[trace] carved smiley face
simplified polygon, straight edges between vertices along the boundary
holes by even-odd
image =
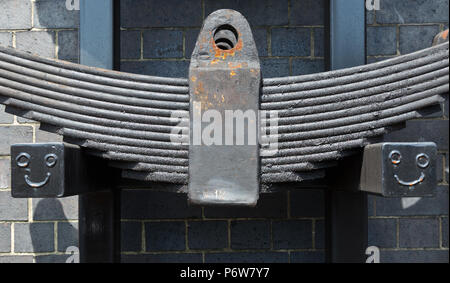
[[[400,170],[394,170],[394,178],[399,185],[410,187],[408,188],[413,189],[416,185],[420,184],[425,180],[426,176],[425,172],[421,169],[427,169],[430,164],[430,157],[425,153],[420,153],[416,155],[415,164],[419,170],[420,174],[418,177],[412,180],[405,180],[400,177],[398,172],[395,171],[402,171]],[[402,162],[402,153],[398,150],[392,150],[389,155],[389,159],[394,169],[398,169]]]
[[[45,176],[41,180],[37,181],[32,181],[30,175],[31,177],[31,154],[24,152],[20,152],[22,153],[18,154],[15,160],[16,164],[19,168],[22,168],[28,173],[24,174],[24,179],[27,185],[32,188],[40,188],[47,184],[50,180],[51,174],[50,172],[46,172]],[[56,164],[58,160],[57,155],[51,153],[44,156],[43,165],[49,168],[53,168]]]

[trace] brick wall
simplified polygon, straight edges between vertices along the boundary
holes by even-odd
[[[320,262],[324,260],[324,198],[322,189],[303,189],[264,195],[256,208],[235,208],[189,207],[184,195],[140,189],[122,191],[122,261],[164,262]],[[186,1],[122,0],[122,42],[121,67],[123,71],[152,75],[183,77],[187,75],[190,55],[203,20],[212,11],[222,8],[231,8],[240,11],[250,21],[261,60],[263,77],[282,76],[319,72],[324,70],[324,47],[323,17],[324,1],[318,0],[190,0]],[[385,140],[412,141],[435,141],[440,151],[438,195],[434,198],[412,199],[389,199],[369,197],[369,243],[381,247],[381,262],[433,261],[448,262],[448,100],[441,107],[441,111],[421,120],[411,121],[405,129],[387,136]],[[11,199],[9,188],[9,147],[10,143],[55,140],[56,136],[39,131],[36,123],[0,112],[0,261],[64,261],[66,257],[63,253],[66,247],[77,244],[77,198],[37,200]],[[0,44],[9,45],[50,57],[76,61],[78,12],[66,11],[60,1],[1,0],[0,15]],[[385,59],[429,46],[434,35],[448,25],[448,0],[425,1],[381,0],[381,11],[367,12],[367,49],[369,62]]]

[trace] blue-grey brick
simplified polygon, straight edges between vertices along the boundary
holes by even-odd
[[[51,58],[55,58],[55,32],[51,31],[33,31],[29,32],[16,32],[16,48],[20,50],[30,52],[44,57]]]
[[[315,60],[307,59],[293,59],[292,62],[292,75],[301,75],[312,74],[325,71],[325,61],[321,59],[313,59]]]
[[[10,47],[12,46],[12,34],[8,32],[0,32],[0,44],[1,46]]]
[[[437,145],[439,150],[448,150],[449,140],[449,132],[448,130],[449,124],[448,120],[414,120],[406,122],[406,127],[400,130],[389,133],[384,136],[384,141],[401,142],[435,142]]]
[[[289,59],[285,58],[279,59],[267,58],[263,58],[260,62],[261,66],[261,70],[263,77],[267,78],[268,77],[272,77],[289,76],[290,74]]]
[[[187,77],[188,75],[189,61],[169,61],[157,60],[155,61],[131,61],[121,62],[121,71],[147,75],[159,76],[174,77]]]
[[[39,0],[34,2],[34,27],[41,28],[77,28],[79,25],[79,11],[75,10],[68,10],[66,7],[66,1],[60,0],[57,1],[53,0]]]
[[[315,236],[314,234],[315,240],[315,248],[318,249],[325,249],[325,239],[326,235],[325,226],[325,221],[323,220],[317,220],[315,223]]]
[[[368,202],[368,216],[375,216],[376,204],[375,205],[377,197],[374,195],[369,195],[367,196]]]
[[[121,225],[121,250],[124,251],[141,251],[142,247],[142,226],[141,222],[122,222]]]
[[[417,201],[413,206],[405,207],[403,203],[401,198],[392,198],[376,197],[376,212],[377,216],[390,216],[417,215],[443,215],[448,214],[449,203],[448,202],[448,186],[439,186],[436,190],[436,195],[433,197],[424,197]]]
[[[54,223],[14,223],[14,252],[54,252]]]
[[[72,222],[59,222],[58,224],[57,222],[58,239],[57,248],[58,246],[58,251],[63,252],[64,252],[70,247],[78,247],[79,243],[78,238],[78,223]]]
[[[61,135],[45,131],[38,129],[36,129],[36,141],[37,143],[50,142],[62,142],[63,140],[63,136]]]
[[[204,213],[205,217],[210,218],[282,218],[287,216],[286,193],[272,193],[270,194],[261,194],[256,207],[249,207],[237,206],[225,207],[221,206],[211,207],[204,207]]]
[[[327,40],[327,38],[325,38],[325,33],[323,28],[314,28],[314,56],[317,57],[325,57],[325,43]]]
[[[67,254],[59,255],[54,254],[50,255],[43,255],[35,256],[35,262],[38,263],[66,263],[67,259],[71,256],[70,254],[66,255]]]
[[[290,255],[290,262],[293,263],[324,263],[325,261],[325,252],[321,251],[303,251],[301,252],[291,252]]]
[[[291,0],[290,19],[290,25],[324,25],[325,23],[324,17],[325,13],[324,11],[329,7],[325,0]]]
[[[78,62],[79,55],[78,48],[78,31],[60,31],[58,34],[58,59],[63,60],[71,61],[74,62]]]
[[[400,248],[435,248],[439,247],[439,223],[438,219],[435,218],[431,219],[399,219],[399,242]]]
[[[392,26],[376,26],[372,27],[367,27],[367,55],[395,55],[397,51],[397,42],[396,27]]]
[[[185,32],[185,58],[190,58],[192,54],[195,47],[196,42],[200,31],[199,29],[191,29],[186,31]]]
[[[325,209],[324,204],[325,200],[324,195],[324,191],[320,189],[301,189],[297,190],[292,190],[290,193],[290,197],[291,217],[323,217],[325,214]]]
[[[188,206],[187,198],[186,195],[167,192],[161,192],[146,190],[123,190],[122,193],[121,215],[123,219],[162,219],[167,218],[171,219],[176,218],[197,218],[201,217],[201,208],[196,206]]]
[[[205,263],[285,263],[289,262],[289,256],[287,252],[234,252],[230,253],[205,253]]]
[[[241,13],[248,20],[251,25],[260,26],[284,25],[288,24],[288,0],[248,0],[244,1],[240,0],[223,0],[219,1],[215,0],[205,0],[205,16],[219,9],[232,9]]]
[[[254,28],[252,32],[253,34],[254,40],[258,51],[258,55],[261,56],[268,56],[268,48],[267,29],[261,28]]]
[[[190,249],[202,249],[206,250],[227,248],[228,244],[228,223],[225,221],[192,221],[188,223],[188,245]]]
[[[448,23],[449,13],[448,14],[449,5],[448,7],[449,0],[420,0],[416,1],[404,0],[380,0],[380,10],[376,12],[376,21],[383,24],[390,23],[434,23],[439,22]]]
[[[270,223],[267,221],[231,221],[231,249],[266,249],[270,247]]]
[[[8,124],[13,122],[14,118],[15,117],[11,114],[5,112],[5,105],[1,105],[0,108],[0,123],[4,124]]]
[[[383,263],[448,263],[449,259],[449,255],[448,251],[444,250],[418,250],[396,251],[383,251],[383,249],[380,253],[380,262]]]
[[[171,254],[153,254],[131,255],[121,255],[121,263],[202,263],[202,253],[179,253]]]
[[[443,107],[444,116],[447,118],[449,118],[449,93],[446,94],[448,95],[444,95],[445,100],[444,103],[444,109]]]
[[[432,26],[400,26],[400,33],[399,35],[400,39],[400,43],[399,48],[401,54],[407,54],[419,50],[430,47],[432,46],[432,42],[435,36],[439,33],[440,29],[438,25],[434,25]]]
[[[73,196],[57,199],[53,198],[37,199],[32,199],[32,210],[33,220],[43,221],[48,220],[78,220],[78,196]]]
[[[125,28],[134,27],[184,27],[201,26],[202,22],[202,9],[201,0],[190,0],[186,1],[172,0],[158,1],[160,0],[121,0],[121,26]]]
[[[369,219],[368,224],[368,242],[369,246],[376,246],[380,248],[395,248],[397,243],[397,219]]]
[[[449,233],[449,228],[448,217],[445,217],[441,218],[442,236],[442,246],[446,248],[450,247],[449,246],[449,236],[448,231]]]
[[[312,224],[311,220],[290,220],[286,221],[275,221],[272,223],[272,227],[273,245],[274,249],[301,249],[312,248]]]
[[[120,50],[122,59],[139,59],[141,56],[141,31],[121,31],[120,38],[121,48]]]
[[[371,25],[375,23],[375,11],[373,10],[366,10],[366,25]]]
[[[173,221],[169,222],[153,222],[145,224],[146,251],[176,251],[185,250],[185,231],[186,233],[185,224],[183,221]]]
[[[0,29],[27,29],[31,28],[31,16],[32,10],[31,5],[31,1],[27,1],[21,0],[22,1],[12,0],[2,0],[0,3],[0,11],[2,11],[0,14]]]
[[[7,223],[0,223],[0,252],[10,252],[11,250],[11,224]]]
[[[10,155],[10,145],[18,143],[32,143],[33,131],[32,127],[26,126],[4,126],[0,128],[0,155]]]
[[[0,220],[12,221],[16,220],[20,221],[21,220],[28,220],[28,206],[27,199],[21,199],[11,198],[11,191],[0,191]]]
[[[0,159],[0,189],[3,189],[10,188],[11,184],[11,172],[10,165],[11,161],[8,159]]]
[[[182,31],[178,30],[151,30],[143,32],[143,54],[144,58],[179,58],[183,57],[183,35]]]
[[[271,40],[272,56],[301,56],[305,57],[311,55],[311,30],[308,28],[273,28],[271,34]]]
[[[15,255],[11,256],[0,256],[0,263],[33,263],[33,256],[24,256]]]
[[[438,153],[437,156],[436,166],[437,176],[437,181],[438,183],[442,183],[444,180],[444,170],[445,154],[442,154]]]

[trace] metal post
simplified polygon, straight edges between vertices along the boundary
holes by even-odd
[[[89,193],[79,196],[79,230],[80,262],[120,262],[120,192],[115,186],[116,180],[111,176],[118,176],[109,172],[109,176],[101,180],[109,183],[102,185],[109,189],[106,191]],[[115,64],[114,57],[117,53],[114,47],[118,34],[115,30],[118,26],[119,16],[118,18],[119,1],[107,0],[81,0],[80,5],[80,63],[86,65],[103,68],[113,69]]]
[[[362,155],[357,156],[346,160],[335,169],[330,170],[327,174],[329,189],[326,195],[326,258],[328,262],[364,262],[367,245],[367,193],[358,191]],[[329,66],[333,70],[365,64],[365,6],[363,0],[330,0],[329,11],[329,34],[330,38],[329,47]]]

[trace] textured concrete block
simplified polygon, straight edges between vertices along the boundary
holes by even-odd
[[[325,25],[325,9],[329,8],[325,0],[291,0],[290,19],[290,25]]]
[[[10,166],[11,162],[9,159],[0,159],[0,189],[4,189],[12,187],[11,186],[11,170]]]
[[[321,59],[316,59],[312,60],[308,59],[293,59],[292,62],[292,75],[301,75],[312,74],[325,71],[325,61]]]
[[[270,223],[267,221],[233,221],[230,228],[231,230],[231,249],[266,249],[270,247]]]
[[[79,56],[79,50],[78,45],[79,47],[78,36],[78,31],[60,31],[58,34],[58,59],[63,60],[65,60],[73,62],[78,62]]]
[[[144,58],[179,58],[183,57],[183,35],[182,31],[176,30],[151,30],[143,32],[143,52]]]
[[[4,126],[0,128],[0,155],[10,155],[10,145],[18,143],[32,143],[33,131],[32,127],[24,126]]]
[[[16,255],[12,256],[0,256],[0,263],[33,263],[33,256],[21,256]]]
[[[383,263],[449,263],[449,255],[448,251],[444,250],[409,250],[405,251],[380,251],[380,262]]]
[[[448,23],[449,13],[449,0],[440,0],[426,1],[422,0],[418,1],[402,0],[380,0],[380,10],[376,12],[376,17],[377,23],[385,24],[390,23],[397,23],[401,24],[408,23],[437,23],[439,22]]]
[[[205,250],[226,248],[228,245],[228,223],[225,221],[192,221],[188,223],[188,245],[190,249],[201,249]]]
[[[28,220],[28,206],[27,199],[16,199],[11,197],[11,191],[0,191],[0,220],[8,221],[12,221],[17,220],[17,221],[24,220]]]
[[[399,243],[401,248],[435,248],[439,247],[439,223],[438,219],[400,219],[399,226]]]
[[[395,248],[397,243],[397,219],[369,219],[368,226],[368,240],[369,246],[376,246],[380,248]]]
[[[325,261],[325,252],[323,251],[306,251],[304,252],[291,252],[290,255],[290,262],[293,263],[324,263]]]
[[[438,25],[434,25],[430,26],[400,26],[400,44],[399,48],[401,54],[406,54],[422,49],[427,48],[432,46],[432,42],[435,35],[439,33],[440,30]]]
[[[289,256],[287,252],[271,252],[243,252],[221,253],[209,253],[205,254],[205,263],[225,263],[223,262],[230,263],[285,263],[289,262]]]
[[[308,28],[272,28],[271,40],[272,56],[302,56],[306,57],[311,55],[311,30]]]
[[[0,29],[27,29],[31,28],[31,1],[23,0],[2,0],[0,3],[0,11],[2,11],[0,14]]]
[[[202,253],[177,253],[175,254],[154,254],[132,255],[121,255],[121,263],[202,263]]]
[[[325,208],[324,204],[325,200],[324,191],[319,189],[301,189],[297,190],[292,190],[290,193],[290,197],[291,217],[323,217],[325,214]]]
[[[32,199],[32,206],[33,220],[43,221],[48,220],[78,220],[78,196],[74,196],[57,199],[53,198],[37,199]]]
[[[16,32],[16,48],[20,50],[30,52],[44,57],[51,58],[55,58],[55,32],[51,31],[34,31],[30,32]]]
[[[397,51],[397,40],[396,27],[392,26],[376,26],[372,27],[367,27],[367,55],[395,55]]]
[[[4,252],[6,253],[11,251],[11,224],[7,223],[0,223],[0,252]]]
[[[263,76],[263,77],[268,78],[272,77],[289,76],[290,72],[289,59],[285,58],[278,58],[274,59],[270,58],[265,58],[260,60],[261,68],[261,72]]]
[[[63,252],[64,252],[70,247],[78,247],[79,245],[78,234],[78,223],[74,222],[61,222],[57,223],[57,233],[58,244],[57,242],[58,251]]]
[[[185,238],[186,233],[185,223],[181,221],[176,221],[174,222],[153,222],[145,224],[146,246],[146,251],[178,251],[186,249]]]
[[[273,221],[272,227],[273,245],[274,249],[301,249],[312,248],[312,222],[309,220],[291,220],[289,221]]]
[[[441,220],[442,236],[442,247],[448,248],[449,246],[449,230],[448,215],[447,217],[443,217]]]
[[[141,31],[121,31],[121,40],[120,38],[121,44],[121,48],[120,50],[122,59],[139,59],[141,56]]]
[[[155,61],[131,61],[121,62],[121,71],[125,72],[129,72],[139,74],[158,76],[175,77],[187,77],[188,75],[189,61],[171,61],[157,60]]]
[[[79,28],[79,19],[80,13],[76,10],[68,10],[66,7],[66,1],[58,0],[59,1],[49,0],[38,0],[34,2],[34,7],[33,11],[34,21],[34,27],[41,28]]]
[[[61,135],[45,131],[37,129],[36,132],[36,142],[38,143],[57,142],[61,142],[63,141],[63,137]]]
[[[14,223],[14,252],[54,252],[54,223]]]
[[[140,222],[122,222],[121,225],[121,247],[122,251],[141,251],[142,249],[142,223]]]
[[[6,47],[12,47],[12,34],[8,32],[0,32],[0,45]]]

